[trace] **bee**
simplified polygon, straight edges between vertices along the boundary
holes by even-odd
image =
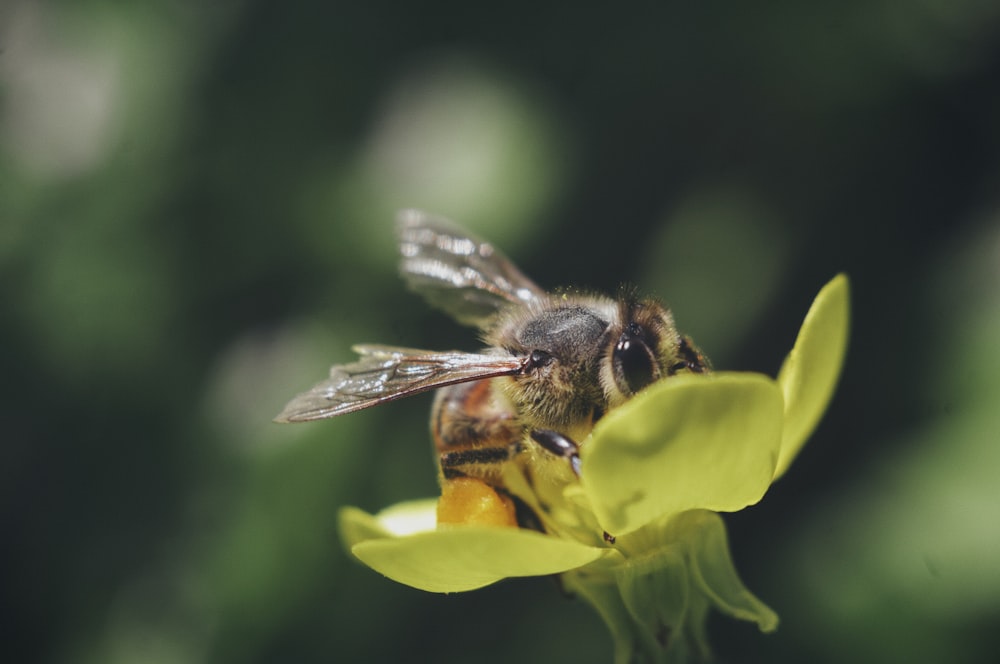
[[[670,310],[653,298],[642,299],[624,288],[617,298],[571,290],[548,293],[535,284],[491,244],[472,235],[445,219],[415,210],[403,210],[397,218],[401,275],[410,287],[460,322],[478,328],[487,347],[479,352],[431,351],[381,345],[355,345],[358,361],[332,367],[329,377],[291,400],[274,421],[299,422],[335,417],[436,388],[431,417],[431,432],[437,456],[442,495],[438,505],[438,523],[479,523],[539,528],[541,520],[504,486],[504,465],[517,463],[531,482],[562,486],[580,477],[580,444],[602,416],[651,384],[677,374],[708,372],[708,362],[690,340],[678,332]]]

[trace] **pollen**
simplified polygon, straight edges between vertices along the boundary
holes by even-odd
[[[442,494],[437,507],[437,525],[475,525],[517,527],[514,502],[508,497],[502,495],[481,480],[467,477],[461,477],[443,481]]]

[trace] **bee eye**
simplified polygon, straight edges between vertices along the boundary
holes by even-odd
[[[623,332],[612,353],[613,372],[615,381],[620,389],[627,394],[632,395],[656,380],[659,373],[655,355],[645,340],[641,328],[633,323]]]

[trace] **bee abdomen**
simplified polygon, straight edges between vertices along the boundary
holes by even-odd
[[[482,380],[442,388],[437,392],[432,411],[431,428],[436,450],[441,455],[463,449],[485,447],[501,447],[518,443],[522,437],[523,427],[513,408],[494,386],[492,380]]]

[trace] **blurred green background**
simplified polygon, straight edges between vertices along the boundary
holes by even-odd
[[[718,368],[776,372],[816,291],[837,271],[849,272],[855,293],[849,362],[830,412],[789,473],[758,506],[727,517],[734,558],[746,583],[784,619],[774,636],[718,616],[709,627],[721,662],[984,662],[1000,649],[1000,42],[1000,3],[976,0],[731,3],[649,2],[587,7],[566,3],[360,3],[8,0],[0,5],[0,493],[3,634],[8,661],[105,663],[409,661],[610,661],[611,641],[597,617],[544,579],[518,581],[459,596],[435,596],[395,585],[349,559],[336,540],[335,513],[345,503],[371,509],[436,492],[425,396],[328,422],[284,427],[269,423],[287,399],[320,378],[359,341],[474,350],[476,338],[405,291],[395,273],[394,210],[413,206],[450,216],[496,242],[544,287],[576,284],[610,291],[625,281],[662,296]]]

